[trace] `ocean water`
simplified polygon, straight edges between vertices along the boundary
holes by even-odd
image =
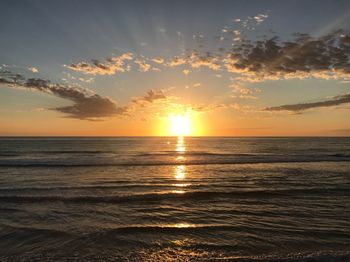
[[[0,138],[0,261],[190,261],[220,260],[237,261],[350,261],[350,138],[163,138]]]

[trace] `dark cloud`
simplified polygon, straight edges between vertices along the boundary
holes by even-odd
[[[137,104],[143,106],[145,106],[145,103],[152,103],[158,100],[166,100],[167,98],[167,97],[163,92],[162,90],[151,90],[147,92],[145,96],[133,99],[132,101]]]
[[[164,93],[162,92],[164,91],[159,90],[157,91],[152,90],[148,91],[146,95],[142,98],[146,101],[151,103],[155,101],[156,100],[162,99],[166,99],[166,97]]]
[[[318,38],[314,38],[307,34],[295,34],[293,41],[280,41],[278,37],[274,37],[269,39],[254,42],[247,40],[243,41],[226,54],[225,65],[228,71],[238,73],[248,77],[246,80],[257,81],[266,79],[295,78],[317,77],[320,78],[335,78],[349,76],[350,72],[350,37],[340,30],[331,34]]]
[[[75,103],[71,106],[55,108],[56,111],[62,112],[73,118],[86,119],[90,119],[108,117],[112,116],[119,115],[126,113],[127,109],[126,107],[117,107],[115,102],[108,98],[102,97],[96,94],[80,99],[75,100]]]
[[[0,72],[0,83],[12,87],[26,88],[50,94],[73,102],[73,105],[63,107],[51,108],[53,110],[64,113],[69,117],[74,118],[90,120],[118,115],[125,113],[127,109],[124,107],[118,107],[114,101],[108,98],[99,95],[90,90],[74,86],[58,84],[54,84],[47,80],[36,78],[32,78],[26,79],[18,74],[13,74],[7,71],[5,72]]]
[[[309,109],[323,107],[327,107],[336,106],[341,104],[350,103],[350,94],[344,94],[346,95],[337,96],[332,99],[323,101],[310,103],[306,103],[292,104],[279,106],[267,108],[263,110],[270,111],[283,111],[300,112]]]

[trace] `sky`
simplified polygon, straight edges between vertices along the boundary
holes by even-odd
[[[276,1],[267,0],[171,1],[166,0],[90,1],[86,0],[54,1],[50,0],[18,1],[1,0],[0,5],[0,136],[160,136],[173,135],[174,119],[185,118],[187,135],[202,136],[350,136],[350,0]]]

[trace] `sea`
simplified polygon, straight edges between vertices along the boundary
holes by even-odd
[[[0,142],[0,261],[284,261],[350,261],[350,138],[334,137],[249,137],[32,137],[1,137]]]

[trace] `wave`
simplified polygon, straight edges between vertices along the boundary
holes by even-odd
[[[176,261],[213,261],[222,260],[227,261],[246,262],[250,261],[255,262],[307,262],[350,261],[350,252],[344,245],[340,247],[320,247],[308,251],[307,246],[298,251],[293,250],[293,246],[297,241],[300,245],[304,241],[296,237],[285,250],[278,248],[282,245],[274,241],[271,250],[261,249],[259,241],[252,243],[248,242],[244,243],[231,242],[221,243],[217,241],[210,241],[210,236],[217,236],[220,232],[236,231],[240,225],[216,224],[131,224],[122,227],[106,228],[95,228],[90,231],[73,231],[63,227],[32,227],[8,225],[3,225],[0,236],[4,241],[0,243],[0,261],[77,261],[99,261],[112,260],[151,261],[165,261],[169,260]],[[182,236],[186,236],[186,240],[177,242],[172,240],[171,236],[179,236],[179,240]],[[151,242],[148,236],[158,236],[162,240],[155,242]],[[199,236],[206,236],[207,241]],[[188,239],[193,241],[185,241]]]
[[[61,150],[55,151],[52,150],[48,151],[33,151],[29,153],[42,154],[101,154],[118,153],[115,151],[97,150]]]
[[[164,156],[174,156],[179,155],[179,152],[174,150],[168,151],[159,151],[148,153],[134,153],[124,154],[119,151],[107,150],[36,150],[31,151],[1,151],[0,156],[15,156],[28,155],[26,156],[35,155],[54,155],[71,154],[76,155],[74,154],[86,155],[93,154],[97,155],[102,154],[114,154],[120,156],[131,155],[141,157]],[[186,151],[186,156],[248,156],[254,154],[246,153],[217,153],[201,151]],[[266,153],[258,153],[263,155]]]
[[[314,253],[302,254],[298,253],[285,256],[278,255],[274,256],[264,255],[257,256],[231,255],[220,252],[220,250],[208,252],[207,249],[201,250],[201,248],[193,250],[174,248],[175,249],[169,248],[157,250],[153,250],[147,251],[147,246],[139,253],[135,253],[139,250],[134,250],[135,248],[129,250],[112,248],[108,251],[103,252],[100,250],[90,250],[90,252],[82,253],[78,251],[75,251],[74,255],[68,252],[61,251],[60,253],[44,251],[46,252],[24,252],[20,255],[16,254],[8,255],[0,255],[0,261],[79,261],[83,262],[96,261],[222,261],[245,262],[331,262],[345,262],[350,261],[350,252],[338,252],[336,251],[322,254]]]
[[[220,259],[213,258],[214,260],[240,262],[331,262],[329,261],[336,262],[343,262],[350,261],[350,252],[340,252],[334,251],[336,252],[312,253],[305,253],[303,254],[299,252],[295,254],[279,255],[269,255],[263,256],[265,255],[255,256],[239,256],[235,255],[231,256],[220,255]]]
[[[138,233],[157,234],[162,233],[173,234],[171,233],[177,234],[182,232],[187,233],[191,233],[209,231],[233,230],[237,230],[237,226],[226,225],[214,224],[210,225],[202,224],[167,224],[165,225],[134,225],[136,226],[131,225],[122,227],[112,228],[102,232],[103,235],[107,235],[130,234]]]
[[[272,155],[268,153],[219,153],[215,152],[197,151],[186,151],[182,152],[171,150],[173,151],[161,151],[157,152],[145,153],[137,154],[137,156],[176,156],[180,155],[193,156],[247,156]]]
[[[4,187],[0,187],[0,192],[27,191],[43,191],[64,190],[89,190],[102,189],[109,190],[107,189],[134,188],[173,188],[175,184],[159,183],[144,183],[136,184],[129,181],[122,181],[113,181],[113,183],[124,183],[122,184],[100,185],[95,185],[73,186],[20,186]],[[196,184],[192,187],[197,187],[201,186],[201,184]],[[191,188],[190,185],[185,188]]]
[[[55,202],[59,201],[61,202],[84,203],[117,203],[140,202],[160,201],[171,200],[192,200],[209,199],[232,198],[238,198],[281,197],[312,195],[320,195],[329,194],[333,196],[350,196],[350,188],[325,188],[313,188],[291,189],[269,190],[232,191],[195,191],[185,192],[187,191],[153,193],[126,195],[110,195],[104,196],[80,195],[76,196],[54,195],[0,195],[0,202]]]
[[[156,157],[149,159],[142,159],[121,160],[117,158],[84,158],[74,159],[70,158],[64,159],[24,159],[8,160],[0,159],[0,166],[3,167],[86,167],[113,166],[156,166],[179,165],[214,165],[241,164],[282,163],[313,162],[350,162],[350,155],[342,154],[334,154],[330,155],[322,155],[316,156],[312,155],[308,156],[278,155],[267,155],[262,156],[252,155],[232,155],[231,157],[225,156],[225,157],[214,155],[216,157],[192,158],[181,160],[173,160],[157,158]],[[188,155],[181,155],[185,157]]]

